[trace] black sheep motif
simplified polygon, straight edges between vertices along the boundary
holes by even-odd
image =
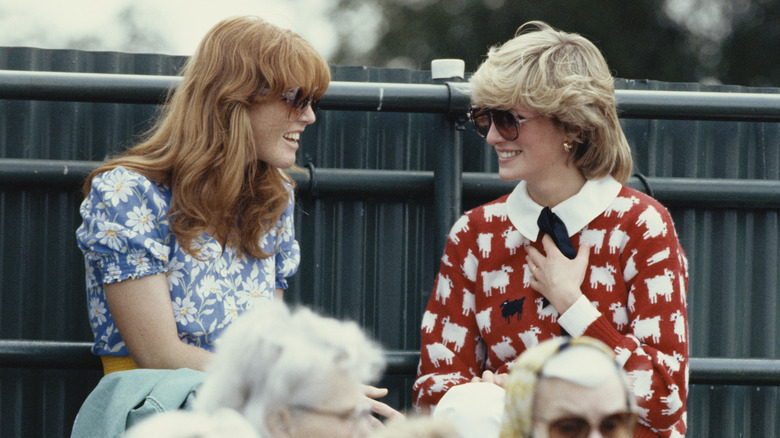
[[[500,305],[501,311],[502,316],[508,325],[512,316],[516,316],[517,321],[520,320],[523,308],[525,297],[515,300],[510,301],[506,300]]]

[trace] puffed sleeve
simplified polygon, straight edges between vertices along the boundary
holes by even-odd
[[[276,288],[286,289],[288,285],[286,279],[293,275],[297,270],[300,263],[300,251],[298,242],[295,238],[294,219],[294,196],[290,187],[287,187],[290,194],[288,205],[279,220],[276,230],[276,250],[275,254],[276,278]]]
[[[474,296],[476,285],[476,259],[473,255],[478,251],[476,245],[477,239],[469,225],[469,214],[463,216],[455,223],[450,232],[432,293],[422,319],[421,338],[421,354],[416,381],[413,388],[416,408],[421,410],[425,410],[435,405],[448,389],[456,385],[469,382],[474,376],[480,374],[485,362],[486,349],[480,335],[475,313]]]
[[[77,231],[77,242],[88,261],[95,265],[102,275],[102,283],[110,283],[140,277],[165,271],[170,254],[167,211],[167,202],[160,195],[158,187],[141,175],[120,167],[94,177],[92,181],[90,193],[82,203],[80,210],[83,222]]]

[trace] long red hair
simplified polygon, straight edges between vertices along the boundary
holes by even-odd
[[[144,176],[154,182],[168,185],[172,190],[172,204],[169,214],[170,228],[185,251],[193,255],[192,242],[208,228],[234,246],[256,258],[269,257],[262,251],[260,240],[280,218],[288,203],[289,195],[284,183],[294,184],[287,173],[255,158],[256,148],[248,112],[252,105],[277,98],[290,88],[299,87],[305,95],[314,95],[317,100],[326,92],[331,77],[328,64],[308,42],[293,32],[276,26],[256,17],[247,16],[227,19],[219,23],[208,32],[182,70],[183,82],[172,92],[155,125],[141,142],[124,153],[107,161],[89,175],[83,187],[85,196],[89,193],[92,179],[98,174],[121,166]]]

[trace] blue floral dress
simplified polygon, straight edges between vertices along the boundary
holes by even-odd
[[[171,188],[152,182],[140,174],[119,167],[94,177],[90,191],[80,207],[83,222],[76,232],[78,244],[85,255],[88,310],[95,341],[92,351],[97,355],[125,356],[130,355],[115,325],[106,301],[103,284],[161,273],[166,274],[179,336],[184,342],[212,351],[225,328],[243,312],[274,298],[275,288],[287,288],[286,278],[294,274],[300,262],[299,246],[294,237],[293,213],[294,201],[291,187],[288,206],[276,225],[260,240],[263,251],[274,256],[262,260],[239,254],[233,246],[223,249],[218,242],[206,233],[192,243],[198,255],[197,259],[184,252],[169,228],[168,214],[171,201]]]

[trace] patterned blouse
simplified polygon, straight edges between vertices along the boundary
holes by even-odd
[[[94,177],[90,193],[79,208],[83,222],[76,232],[78,244],[85,255],[88,310],[95,341],[92,351],[97,355],[128,356],[129,352],[115,325],[106,301],[103,285],[160,273],[166,274],[179,336],[184,342],[211,351],[225,328],[242,313],[261,303],[273,300],[275,288],[287,288],[286,278],[294,274],[300,262],[299,246],[294,237],[293,215],[294,201],[291,186],[288,206],[275,226],[262,238],[261,246],[271,257],[259,260],[239,253],[232,247],[222,248],[218,241],[205,233],[193,242],[193,248],[198,254],[197,259],[183,251],[174,235],[170,232],[167,214],[171,204],[171,190],[167,186],[156,184],[139,174],[120,167]]]

